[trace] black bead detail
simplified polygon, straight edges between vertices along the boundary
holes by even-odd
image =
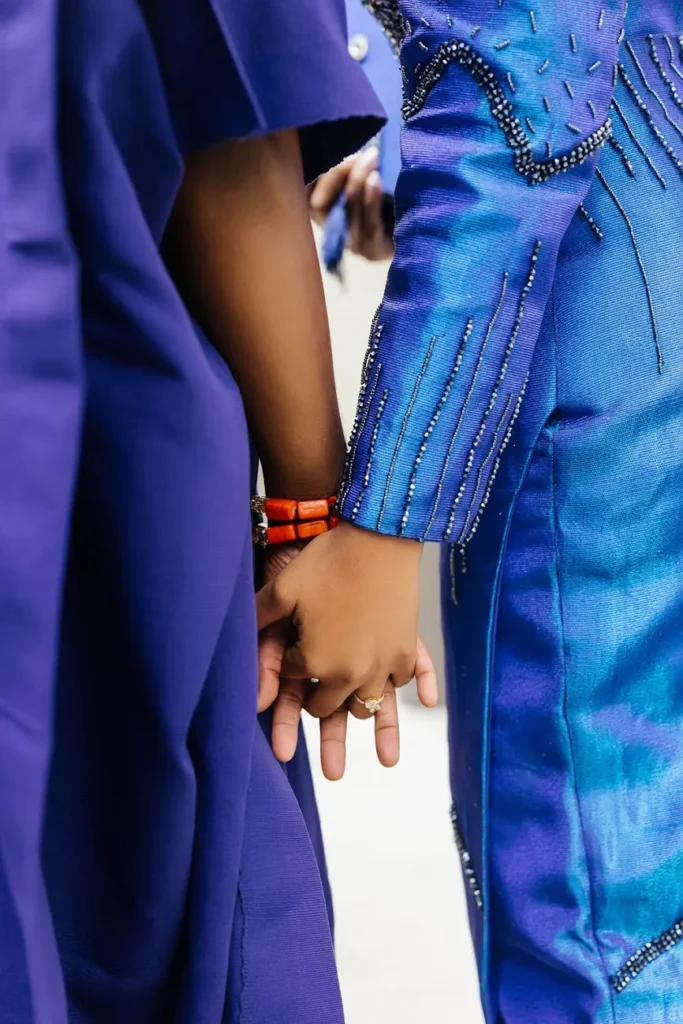
[[[483,899],[481,891],[474,868],[472,866],[471,857],[468,851],[461,831],[458,816],[454,806],[451,809],[451,819],[456,846],[460,857],[462,868],[466,882],[476,905],[479,910],[483,910]]]
[[[401,46],[410,30],[410,26],[399,10],[396,0],[362,0],[363,6],[375,17],[389,41],[395,53],[399,53]]]
[[[616,993],[622,993],[633,980],[651,963],[680,943],[683,938],[683,919],[681,919],[655,939],[646,943],[637,950],[615,974],[610,977],[610,982]]]
[[[402,111],[404,119],[408,120],[421,110],[431,90],[444,75],[453,62],[466,68],[486,94],[493,117],[504,134],[510,147],[515,152],[513,157],[515,169],[533,185],[544,182],[554,175],[568,170],[583,163],[590,155],[606,143],[612,132],[612,126],[610,118],[569,152],[546,160],[537,160],[533,152],[531,142],[494,72],[469,44],[460,40],[452,40],[440,45],[434,55],[421,70],[412,96],[405,99]]]

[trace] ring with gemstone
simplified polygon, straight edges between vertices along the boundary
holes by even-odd
[[[368,711],[370,715],[375,715],[380,711],[386,695],[385,693],[378,697],[361,698],[355,691],[351,696]]]

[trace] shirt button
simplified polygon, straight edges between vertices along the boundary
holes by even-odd
[[[366,36],[362,34],[356,34],[350,39],[348,48],[350,54],[355,61],[362,62],[366,57],[369,50],[369,42]]]

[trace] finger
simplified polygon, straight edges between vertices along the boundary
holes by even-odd
[[[315,676],[315,672],[309,667],[304,653],[297,643],[286,650],[283,657],[281,669],[281,675],[289,679],[309,679]]]
[[[355,156],[349,173],[345,189],[347,200],[351,202],[362,199],[365,182],[370,172],[377,169],[379,161],[379,152],[376,146],[371,146]]]
[[[346,764],[346,743],[348,716],[347,708],[343,706],[329,716],[321,720],[320,727],[321,757],[321,765],[324,776],[331,781],[338,781],[343,777]]]
[[[430,708],[438,704],[439,697],[437,673],[431,657],[422,640],[418,637],[415,673],[418,696],[423,706]]]
[[[372,701],[381,699],[388,689],[393,689],[390,682],[385,679],[381,682],[373,683],[359,687],[352,692],[349,701],[349,709],[354,717],[364,720],[373,717],[377,714],[363,705],[363,701]]]
[[[400,755],[400,741],[397,700],[394,686],[389,681],[386,686],[385,697],[380,710],[375,716],[375,742],[377,755],[380,762],[385,768],[393,767],[398,763]]]
[[[362,201],[358,198],[351,200],[347,200],[347,246],[353,253],[362,254],[364,241],[363,236],[364,225]]]
[[[363,196],[365,234],[373,238],[378,232],[383,232],[384,228],[382,217],[382,204],[383,194],[380,176],[377,170],[372,170],[365,181]]]
[[[331,715],[346,703],[352,688],[346,683],[336,683],[332,681],[323,679],[321,683],[311,689],[305,704],[306,711],[314,717],[324,719]]]
[[[325,221],[340,195],[344,192],[352,166],[354,162],[354,157],[349,157],[336,167],[318,178],[311,191],[309,198],[309,208],[311,216],[315,223],[322,225]]]
[[[285,626],[281,623],[277,623],[264,630],[259,637],[258,652],[258,712],[264,712],[275,700],[279,692],[282,662],[287,640]]]
[[[276,579],[266,584],[256,595],[257,617],[259,632],[276,622],[290,616],[294,610],[295,602],[286,597],[281,581],[283,573]]]
[[[303,680],[291,680],[287,679],[281,681],[279,693],[273,713],[271,738],[272,748],[276,758],[282,762],[289,762],[293,757],[297,748],[299,724],[305,696],[306,685]]]

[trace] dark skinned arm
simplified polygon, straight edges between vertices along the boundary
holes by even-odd
[[[298,135],[294,129],[268,136],[229,142],[190,157],[165,242],[170,266],[189,307],[230,368],[242,394],[250,428],[263,468],[267,492],[274,496],[310,498],[336,493],[343,467],[345,445],[334,385],[328,322],[319,265],[308,212]]]

